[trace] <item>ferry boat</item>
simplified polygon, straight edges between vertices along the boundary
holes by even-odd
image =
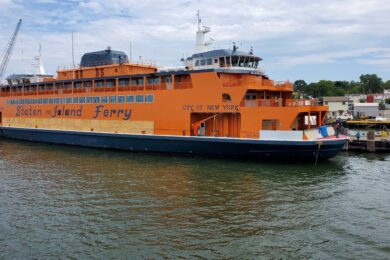
[[[293,85],[288,82],[274,82],[258,67],[262,59],[254,54],[252,49],[246,52],[239,50],[235,44],[232,49],[210,49],[210,42],[205,41],[205,35],[211,31],[209,27],[202,27],[198,18],[198,29],[196,33],[196,52],[191,56],[183,60],[184,66],[177,68],[160,68],[151,64],[132,63],[124,52],[110,49],[83,54],[79,67],[64,68],[57,71],[57,77],[44,77],[38,81],[35,77],[10,77],[6,85],[1,86],[0,109],[0,135],[4,137],[39,142],[125,150],[139,152],[175,153],[212,156],[245,157],[262,159],[266,158],[327,159],[335,156],[348,140],[344,137],[326,136],[319,135],[317,129],[324,124],[328,108],[319,104],[316,100],[293,99]]]

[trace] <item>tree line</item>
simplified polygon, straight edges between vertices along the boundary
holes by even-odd
[[[296,80],[294,83],[294,91],[301,96],[308,97],[312,97],[337,96],[343,96],[346,94],[362,94],[379,93],[383,93],[383,89],[390,89],[390,80],[385,82],[379,77],[375,74],[364,74],[360,76],[359,81],[339,81],[321,80],[317,82],[308,84],[303,80]]]

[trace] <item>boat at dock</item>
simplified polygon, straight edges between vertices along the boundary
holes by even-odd
[[[234,43],[232,49],[209,50],[210,43],[205,41],[205,35],[210,32],[210,27],[201,27],[199,19],[196,35],[196,51],[192,56],[182,59],[184,66],[176,68],[159,68],[152,64],[131,63],[125,53],[111,49],[83,54],[79,67],[57,70],[57,77],[47,77],[37,81],[26,79],[19,81],[17,77],[12,77],[5,86],[1,86],[0,109],[0,135],[4,137],[39,142],[125,150],[139,152],[178,153],[183,154],[264,159],[271,158],[279,159],[286,158],[307,160],[332,158],[340,151],[347,141],[346,136],[321,135],[318,130],[324,123],[329,107],[320,105],[317,100],[293,99],[293,84],[289,82],[274,82],[258,67],[262,59],[254,54],[253,49],[241,52]]]

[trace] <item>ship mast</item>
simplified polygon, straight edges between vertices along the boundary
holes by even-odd
[[[37,62],[35,66],[35,70],[34,75],[45,75],[46,73],[42,62],[41,45],[40,43],[39,45],[39,52],[38,56],[36,56],[34,57]]]
[[[210,27],[203,26],[203,30],[201,27],[201,22],[200,13],[198,9],[196,16],[197,16],[198,24],[198,29],[196,32],[196,44],[195,53],[199,53],[203,52],[208,51],[208,46],[213,42],[206,42],[205,39],[205,35],[211,31]]]

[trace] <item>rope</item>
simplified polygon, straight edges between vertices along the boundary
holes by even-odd
[[[317,151],[315,163],[315,168],[317,165],[319,155],[320,147],[322,143],[323,142],[318,142],[318,150]]]

